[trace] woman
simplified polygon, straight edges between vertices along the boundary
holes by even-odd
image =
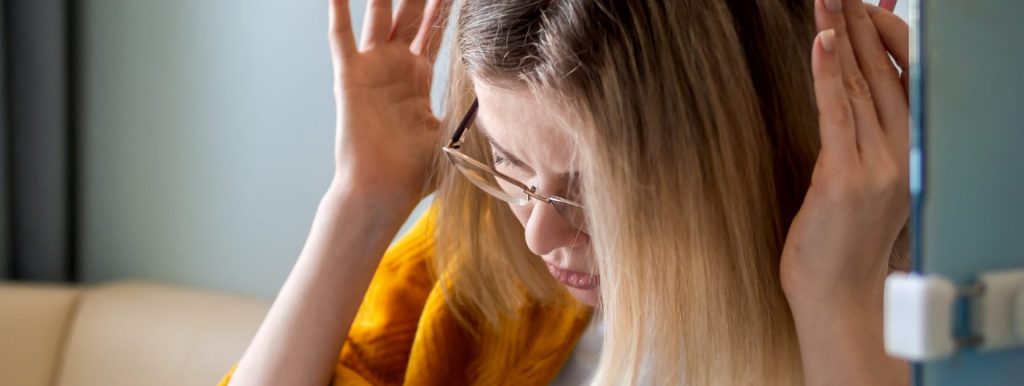
[[[429,96],[431,74],[448,8],[437,1],[403,0],[393,16],[390,1],[370,0],[360,46],[355,44],[346,1],[333,0],[331,26],[337,108],[336,175],[319,208],[307,244],[258,333],[228,381],[233,385],[396,384],[489,384],[888,385],[907,384],[907,365],[884,355],[882,344],[881,301],[884,276],[905,263],[902,232],[908,215],[906,87],[888,53],[907,69],[907,26],[890,13],[852,0],[764,0],[700,1],[466,0],[459,4],[444,118],[433,117]],[[419,199],[436,187],[435,205],[411,233],[384,254],[386,246]]]

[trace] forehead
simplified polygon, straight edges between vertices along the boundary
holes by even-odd
[[[508,151],[535,170],[556,173],[569,172],[572,157],[575,147],[559,117],[550,104],[546,104],[535,96],[527,89],[498,87],[481,82],[474,82],[474,87],[479,103],[477,115],[477,128],[485,132],[502,148]]]

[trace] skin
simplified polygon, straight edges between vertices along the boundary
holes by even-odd
[[[567,175],[575,172],[570,167],[571,142],[558,127],[554,115],[537,99],[525,89],[496,87],[476,80],[474,89],[480,105],[477,115],[477,128],[496,145],[491,147],[502,149],[508,153],[497,152],[502,158],[519,160],[516,164],[504,163],[494,166],[497,170],[530,186],[537,186],[541,194],[558,195],[566,189],[570,181]],[[596,265],[593,261],[589,235],[572,226],[550,205],[533,200],[525,206],[508,205],[523,226],[526,243],[532,253],[538,256],[545,262],[563,269],[581,272],[596,272]],[[599,286],[585,290],[565,286],[577,300],[592,306],[598,305]]]
[[[324,385],[330,381],[339,351],[372,276],[388,244],[424,193],[430,162],[440,138],[439,121],[431,112],[430,81],[446,18],[440,0],[401,0],[393,13],[390,0],[369,0],[361,44],[356,45],[347,0],[330,0],[329,38],[335,72],[336,126],[335,175],[317,210],[307,242],[269,312],[237,367],[230,385]],[[805,202],[794,221],[785,244],[780,271],[796,324],[807,385],[907,385],[907,364],[884,355],[882,336],[882,289],[889,249],[908,214],[907,169],[908,115],[906,85],[888,60],[888,51],[907,69],[907,26],[890,13],[863,6],[860,0],[838,0],[841,10],[828,10],[823,0],[816,1],[816,17],[820,33],[813,43],[813,70],[823,146]],[[481,103],[477,121],[494,140],[530,167],[520,178],[549,195],[565,189],[567,141],[554,130],[553,120],[531,95],[478,82],[474,85]],[[532,205],[511,208],[524,227],[529,249],[549,263],[579,271],[592,270],[589,237],[579,238],[549,205]],[[573,292],[582,302],[597,302],[596,293]]]
[[[780,269],[783,287],[795,319],[807,385],[904,385],[909,383],[909,368],[906,362],[885,356],[882,323],[884,278],[888,273],[889,255],[899,231],[909,215],[909,114],[906,85],[889,60],[887,51],[892,53],[903,69],[908,69],[907,26],[889,12],[868,9],[860,0],[816,0],[815,11],[819,34],[813,45],[812,61],[822,146],[806,198],[792,225],[785,244]]]

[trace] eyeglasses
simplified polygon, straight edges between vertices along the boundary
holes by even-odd
[[[547,196],[537,193],[537,186],[529,186],[515,179],[495,170],[484,163],[468,156],[459,151],[466,131],[475,117],[478,107],[478,101],[474,100],[471,106],[455,131],[448,145],[441,148],[447,157],[462,174],[477,187],[498,199],[513,205],[525,206],[533,199],[550,204],[570,225],[582,231],[585,226],[584,208],[579,202],[558,196]]]

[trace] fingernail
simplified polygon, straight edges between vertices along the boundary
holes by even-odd
[[[827,9],[833,12],[841,12],[842,10],[842,0],[824,0],[825,6]]]
[[[820,36],[822,46],[826,52],[831,53],[835,52],[835,33],[834,29],[829,29],[822,32]]]

